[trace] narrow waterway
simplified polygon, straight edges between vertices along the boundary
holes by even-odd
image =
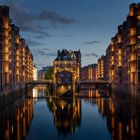
[[[7,103],[10,99],[6,100],[7,99],[1,97],[0,100],[5,100],[6,105],[3,106],[0,111],[0,140],[47,140],[45,139],[54,140],[91,140],[91,139],[98,140],[140,140],[140,101],[136,98],[129,97],[123,96],[120,97],[116,96],[105,97],[91,98],[91,93],[98,93],[98,89],[97,91],[89,89],[79,91],[85,94],[89,92],[90,98],[79,98],[75,97],[71,98],[56,98],[51,96],[46,98],[44,98],[48,92],[46,88],[47,87],[39,86],[28,91],[32,98],[26,98],[23,90],[21,93],[17,93],[14,98],[14,102]]]

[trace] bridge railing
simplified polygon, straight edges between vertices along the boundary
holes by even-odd
[[[85,83],[103,83],[108,84],[106,83],[111,84],[111,82],[109,81],[97,80],[85,80],[83,81],[79,81],[78,84],[82,83],[80,84]]]

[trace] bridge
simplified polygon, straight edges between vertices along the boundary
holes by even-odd
[[[27,91],[28,87],[32,86],[41,85],[45,85],[50,88],[51,88],[52,91],[53,87],[53,82],[48,80],[39,80],[35,81],[32,81],[25,83],[25,88]]]
[[[32,87],[38,86],[37,85],[45,85],[47,89],[48,88],[51,93],[53,92],[53,82],[48,80],[37,80],[37,81],[30,81],[25,83],[26,97],[27,97],[29,98],[32,97],[32,92],[27,92],[30,91],[32,89]],[[29,93],[28,95],[27,93]],[[30,93],[31,93],[31,94]],[[43,97],[44,97],[44,96]],[[45,96],[46,97],[46,96]]]
[[[98,80],[92,81],[94,80],[85,80],[83,81],[79,81],[78,84],[111,84],[111,82],[109,81]]]
[[[80,81],[77,83],[81,90],[83,87],[84,89],[87,88],[91,88],[95,89],[100,88],[107,88],[111,89],[111,82],[107,81],[99,80],[94,81],[92,80],[83,80],[85,81]]]
[[[104,89],[111,90],[111,83],[108,81],[100,81],[102,80],[94,81],[89,80],[81,81],[77,82],[75,86],[75,90],[73,90],[73,86],[69,84],[54,84],[53,81],[45,80],[39,80],[37,81],[31,81],[26,83],[25,86],[25,87],[27,91],[29,86],[30,87],[38,85],[46,85],[48,89],[49,88],[51,92],[52,93],[53,93],[57,95],[58,96],[70,96],[71,93],[76,90],[76,92],[81,90],[96,89]]]
[[[87,85],[89,84],[96,85],[111,85],[111,82],[107,81],[98,80],[94,81],[90,80],[83,80],[85,81],[80,81],[76,83],[81,85],[85,84],[84,85],[88,84]],[[34,85],[43,84],[47,84],[45,85],[50,84],[48,85],[54,84],[53,81],[45,80],[38,80],[36,81],[31,81],[26,83],[26,85]]]

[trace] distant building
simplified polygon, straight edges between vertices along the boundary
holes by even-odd
[[[44,80],[45,79],[45,75],[48,69],[53,67],[51,66],[45,66],[47,67],[42,67],[42,69],[40,70],[38,70],[38,80]]]
[[[115,75],[114,69],[115,67],[115,38],[113,38],[112,37],[111,42],[107,49],[106,50],[106,76],[107,80],[112,82],[113,80],[114,82],[115,77],[114,79]]]
[[[79,49],[79,51],[75,51],[61,50],[63,51],[58,50],[58,54],[56,59],[55,59],[53,63],[54,75],[54,83],[73,83],[73,84],[77,82],[80,78],[80,74],[81,60],[81,54]]]
[[[91,64],[87,66],[84,66],[81,70],[80,77],[80,81],[89,80],[95,81],[96,79],[96,72],[97,64]]]
[[[96,71],[96,79],[99,80],[106,80],[106,72],[105,74],[106,70],[106,56],[102,55],[98,60]]]
[[[38,73],[38,80],[44,80],[45,78],[46,70],[39,70]]]
[[[33,71],[33,79],[34,81],[38,80],[38,74],[36,66],[34,64]]]

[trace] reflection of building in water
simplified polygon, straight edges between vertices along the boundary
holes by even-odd
[[[46,85],[39,85],[33,88],[33,97],[38,97],[39,95],[39,93],[43,93],[44,94],[47,89]]]
[[[46,85],[38,85],[33,88],[33,87],[28,88],[27,91],[27,96],[31,98],[37,98],[35,99],[47,96],[51,94],[50,87]]]
[[[74,98],[72,99],[73,98],[66,99],[62,100],[64,99],[59,99],[49,98],[47,102],[48,104],[48,106],[53,113],[54,115],[54,124],[57,129],[59,134],[61,134],[65,136],[69,134],[71,134],[75,132],[77,126],[79,126],[81,122],[81,100],[79,99]]]
[[[139,136],[140,128],[140,114],[139,110],[140,104],[138,106],[138,102],[135,101],[137,100],[130,101],[130,99],[125,102],[123,99],[115,100],[114,100],[110,98],[108,99],[96,99],[96,104],[97,102],[99,112],[103,115],[101,116],[106,116],[107,120],[107,125],[108,129],[111,134],[112,140],[129,140],[136,139],[136,140],[140,139],[140,134]],[[93,104],[94,103],[95,104],[95,99],[91,99],[94,100]]]
[[[44,92],[43,93],[48,89],[48,86],[44,85],[38,85],[37,87],[36,85],[36,89],[40,92]]]
[[[26,137],[26,135],[33,117],[33,100],[31,100],[27,99],[29,100],[25,100],[21,101],[19,100],[14,104],[16,105],[11,106],[1,113],[0,114],[0,136],[1,140],[20,140],[20,139],[24,140]],[[17,107],[14,106],[17,105]]]
[[[80,95],[84,97],[95,97],[100,96],[98,90],[94,90],[90,88],[89,89],[81,90],[80,91]]]
[[[37,98],[38,96],[38,91],[36,87],[34,88],[33,89],[33,98]]]
[[[36,87],[36,88],[38,92],[38,93],[40,96],[41,97],[48,96],[52,94],[50,86],[46,85],[39,85],[37,86]]]
[[[132,101],[130,104],[126,104],[127,101],[125,102],[122,100],[118,102],[111,100],[108,102],[109,106],[109,114],[107,119],[108,127],[108,128],[112,135],[112,140],[118,139],[121,140],[128,139],[126,140],[133,139],[140,139],[140,134],[139,136],[140,128],[140,113],[138,112],[139,108],[139,105],[134,102],[136,101]]]
[[[99,97],[105,97],[109,96],[109,91],[108,90],[100,89],[96,89],[96,90],[92,88],[86,88],[84,89],[80,89],[80,96],[83,97],[87,97],[91,98],[94,97],[98,98]]]

